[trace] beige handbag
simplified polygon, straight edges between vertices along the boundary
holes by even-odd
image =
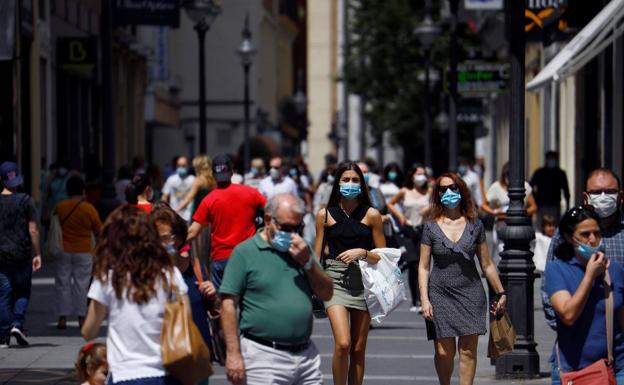
[[[495,359],[501,356],[512,352],[516,341],[516,334],[508,314],[506,310],[504,312],[493,319],[490,324],[490,332],[487,357]]]
[[[177,287],[171,282],[170,290],[164,311],[163,322],[160,341],[162,361],[166,371],[184,385],[194,385],[207,378],[214,372],[210,360],[210,354],[201,334],[192,319],[190,305],[186,296],[181,296]]]

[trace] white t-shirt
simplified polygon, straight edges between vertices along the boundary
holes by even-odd
[[[146,304],[140,305],[129,301],[124,292],[121,299],[117,299],[112,285],[108,282],[104,283],[95,278],[88,292],[88,297],[106,306],[108,310],[107,357],[109,367],[115,382],[125,381],[142,378],[161,377],[166,375],[162,362],[160,347],[160,338],[163,320],[163,315],[167,296],[162,286],[158,288],[157,295]],[[186,294],[188,289],[178,269],[174,267],[174,282],[182,295]]]
[[[397,195],[399,193],[400,189],[398,186],[391,182],[384,182],[379,185],[379,189],[382,193],[387,203],[389,203],[393,197]]]
[[[499,181],[495,181],[488,190],[486,194],[486,198],[489,206],[493,209],[501,208],[505,213],[509,207],[510,200],[508,196],[508,191],[503,188]],[[524,200],[526,206],[527,203],[527,199],[532,190],[531,186],[525,181],[525,196]]]
[[[269,175],[260,182],[259,191],[268,199],[278,194],[287,193],[291,194],[295,196],[299,196],[297,185],[293,179],[287,176],[284,177],[276,183]]]
[[[482,192],[479,175],[469,169],[462,178],[471,192],[473,200],[477,207],[481,207],[482,203]]]
[[[533,261],[537,271],[544,272],[547,256],[548,251],[552,238],[547,236],[540,232],[536,232],[535,237],[536,235]]]
[[[162,189],[162,193],[169,195],[169,204],[175,211],[179,207],[186,196],[191,190],[195,177],[194,175],[189,175],[182,179],[177,173],[169,177]],[[190,221],[192,205],[189,204],[179,215],[186,221]]]

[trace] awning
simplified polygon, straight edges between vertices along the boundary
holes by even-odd
[[[552,82],[557,82],[574,73],[584,66],[622,35],[624,31],[624,0],[613,0],[603,8],[601,12],[576,35],[537,75],[534,79],[529,82],[525,88],[529,91],[536,91],[540,88]]]

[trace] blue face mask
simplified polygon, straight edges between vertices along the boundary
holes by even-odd
[[[456,208],[459,204],[461,200],[461,194],[457,192],[455,192],[450,189],[448,189],[442,196],[440,199],[441,203],[446,207],[452,209]]]
[[[370,180],[370,176],[367,172],[365,175],[364,173],[364,182],[368,185]]]
[[[276,249],[281,252],[287,252],[291,246],[292,240],[292,234],[287,232],[281,231],[277,231],[271,241],[272,246]]]
[[[358,197],[361,193],[361,187],[359,184],[355,183],[341,183],[340,186],[340,192],[343,197],[347,199],[354,199]]]
[[[464,165],[462,165],[458,167],[458,173],[461,175],[465,175],[468,170],[468,167]]]
[[[253,177],[257,177],[259,174],[259,172],[257,168],[251,168],[250,173],[251,173]]]
[[[174,244],[172,243],[167,243],[169,244],[165,245],[165,248],[168,254],[172,256],[176,256],[177,254],[177,250]]]
[[[388,174],[388,179],[392,181],[395,181],[397,179],[398,175],[399,174],[395,171],[389,171]]]
[[[183,177],[187,176],[188,172],[187,168],[183,167],[179,167],[176,169],[176,173],[181,177]]]
[[[585,243],[579,241],[579,240],[575,240],[579,243],[579,245],[575,250],[580,256],[587,260],[589,260],[593,254],[598,253],[596,252],[602,251],[602,241],[598,246],[594,247],[593,247]]]

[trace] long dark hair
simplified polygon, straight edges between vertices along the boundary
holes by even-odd
[[[344,161],[338,165],[336,172],[334,173],[335,179],[328,203],[328,207],[338,206],[341,199],[340,188],[340,181],[344,172],[351,170],[356,172],[360,179],[361,193],[358,197],[359,203],[372,207],[372,202],[371,204],[368,188],[364,180],[364,176],[357,163],[350,161]]]
[[[599,223],[600,219],[598,215],[595,212],[593,207],[589,205],[581,205],[573,208],[566,212],[560,222],[559,227],[559,235],[560,233],[559,243],[555,249],[555,257],[565,261],[569,260],[575,256],[574,246],[570,241],[578,224],[588,219],[592,219]]]
[[[152,186],[152,181],[150,177],[146,174],[138,174],[133,177],[131,181],[127,186],[125,190],[126,200],[129,204],[138,204],[138,196],[144,193],[145,189]]]
[[[427,216],[427,220],[435,220],[444,215],[445,208],[440,201],[440,183],[443,178],[450,178],[458,186],[461,197],[460,205],[459,206],[462,217],[463,216],[468,220],[474,222],[477,218],[477,214],[471,193],[463,179],[456,174],[447,172],[437,178],[430,198],[430,204],[431,208]]]
[[[173,261],[161,243],[156,226],[148,217],[144,211],[134,206],[124,205],[113,211],[104,223],[95,252],[93,276],[102,282],[108,282],[112,285],[117,299],[121,299],[125,292],[128,299],[137,304],[145,304],[157,294],[158,284],[170,281],[168,276],[173,270]]]

